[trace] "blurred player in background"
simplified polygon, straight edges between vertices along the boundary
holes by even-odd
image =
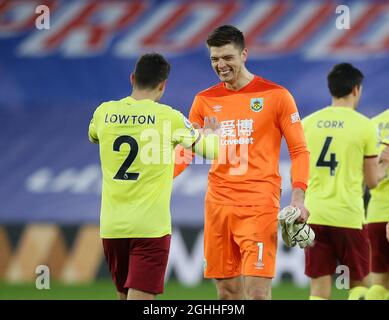
[[[204,128],[211,133],[205,137],[200,131],[194,129],[189,121],[178,111],[157,102],[163,95],[171,65],[160,55],[155,53],[143,55],[138,61],[131,77],[133,88],[132,95],[118,101],[112,101],[101,104],[95,111],[89,127],[89,141],[100,144],[100,158],[103,175],[102,198],[100,222],[100,233],[107,262],[120,299],[154,299],[155,295],[163,292],[165,273],[170,245],[171,231],[170,204],[174,165],[173,159],[175,146],[179,144],[186,148],[194,148],[195,152],[202,155],[206,152],[211,159],[217,157],[218,147],[218,135],[212,134],[219,124],[214,121],[205,123]]]
[[[334,66],[327,78],[329,90],[332,97],[332,105],[310,115],[303,120],[304,131],[307,139],[308,149],[311,153],[309,187],[306,194],[305,203],[311,214],[308,220],[316,235],[313,247],[305,248],[305,274],[311,278],[311,294],[310,299],[330,299],[332,282],[331,277],[336,272],[337,262],[348,267],[350,272],[350,286],[349,299],[357,299],[366,292],[367,278],[369,271],[369,243],[366,230],[363,229],[364,214],[363,197],[363,181],[371,189],[378,184],[378,166],[377,131],[373,122],[369,119],[356,111],[361,96],[363,75],[360,70],[347,63],[342,63]]]
[[[389,218],[389,178],[387,177],[389,173],[388,169],[389,165],[389,109],[373,118],[374,123],[377,124],[382,151],[380,159],[381,166],[379,175],[384,178],[375,188],[371,190],[371,196],[368,207],[367,215],[368,231],[371,247],[371,286],[367,292],[365,298],[369,300],[389,300],[389,244],[386,231]]]
[[[208,179],[208,188],[205,201],[205,231],[204,235],[205,277],[215,279],[219,299],[271,299],[271,281],[275,274],[275,267],[277,243],[277,216],[280,204],[281,180],[278,170],[282,135],[286,138],[292,163],[292,181],[293,187],[291,205],[302,210],[298,221],[306,221],[308,213],[304,206],[304,193],[307,186],[309,163],[309,156],[297,108],[292,95],[283,87],[249,72],[245,66],[248,54],[242,32],[233,26],[225,25],[219,27],[209,34],[207,41],[212,67],[222,82],[197,94],[192,105],[189,117],[190,121],[202,125],[206,117],[216,116],[221,123],[221,147],[218,161],[213,163]],[[176,165],[175,175],[179,174],[188,164]]]

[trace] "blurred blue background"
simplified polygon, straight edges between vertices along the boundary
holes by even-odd
[[[369,117],[384,111],[389,105],[389,7],[388,1],[203,1],[0,1],[0,223],[52,222],[64,224],[73,223],[98,222],[100,202],[100,170],[97,146],[89,144],[87,137],[88,124],[95,108],[104,101],[120,99],[130,93],[129,76],[139,55],[151,51],[163,53],[173,66],[167,89],[162,101],[188,114],[194,95],[218,81],[211,68],[205,41],[207,33],[220,24],[233,23],[246,34],[249,51],[248,70],[285,86],[294,96],[302,117],[329,104],[330,99],[326,85],[326,75],[335,63],[350,61],[365,73],[364,91],[359,110]],[[193,165],[175,181],[172,203],[173,225],[202,226],[203,216],[203,198],[206,186],[207,166]],[[282,206],[289,200],[289,162],[287,149],[283,147],[280,170],[283,178]],[[39,30],[35,24],[41,13],[34,12],[39,4],[46,4],[50,10],[50,29]],[[350,29],[338,29],[347,26],[343,10],[336,14],[336,7],[341,4],[346,5],[350,13]]]

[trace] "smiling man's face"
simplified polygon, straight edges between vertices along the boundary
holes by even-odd
[[[211,63],[214,70],[219,77],[220,81],[233,85],[237,82],[241,74],[242,67],[246,61],[247,57],[247,49],[242,50],[236,47],[232,44],[228,44],[220,47],[214,47],[216,46],[209,47]]]

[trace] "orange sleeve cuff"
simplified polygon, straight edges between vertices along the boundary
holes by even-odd
[[[173,178],[175,178],[183,172],[188,166],[192,161],[194,154],[191,150],[192,149],[185,149],[180,145],[178,145],[175,149],[175,160]]]
[[[307,184],[306,184],[302,182],[296,182],[292,184],[292,187],[295,188],[299,188],[303,190],[305,192],[307,188]]]

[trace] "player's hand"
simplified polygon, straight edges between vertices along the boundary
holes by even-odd
[[[292,199],[290,205],[290,206],[295,207],[299,209],[301,213],[299,217],[296,221],[298,223],[305,223],[307,220],[310,214],[307,208],[305,207],[304,202],[305,194],[303,190],[301,189],[293,189],[292,192]]]
[[[196,122],[193,122],[192,124],[193,128],[198,130],[201,129],[202,129],[200,125]]]
[[[379,162],[389,163],[389,146],[386,146],[382,152],[379,157]]]
[[[205,135],[212,134],[212,133],[217,134],[219,134],[220,124],[217,119],[216,117],[212,116],[210,117],[205,117],[204,120],[204,124],[203,131]]]
[[[199,134],[203,134],[203,130],[199,124],[195,122],[192,122],[192,127],[198,131],[201,133]]]
[[[304,205],[305,204],[292,204],[291,202],[291,206],[295,206],[293,207],[299,208],[301,213],[299,218],[296,221],[296,222],[301,223],[305,223],[307,221],[310,214],[308,210]]]
[[[281,229],[282,238],[288,247],[294,247],[298,243],[300,248],[305,248],[312,245],[315,238],[315,234],[311,227],[306,223],[298,223],[297,219],[301,216],[300,209],[291,206],[287,206],[280,211],[278,215],[278,219]]]
[[[386,225],[386,237],[389,243],[389,221]]]

